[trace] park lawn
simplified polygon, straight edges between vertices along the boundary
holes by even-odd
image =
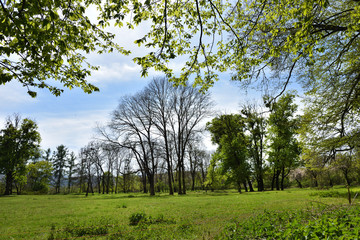
[[[185,195],[179,196],[169,196],[165,193],[152,197],[141,193],[123,194],[95,195],[86,197],[82,195],[27,195],[4,197],[0,197],[0,239],[45,239],[78,238],[82,236],[95,239],[151,239],[155,238],[162,239],[211,239],[217,236],[223,230],[225,226],[235,221],[244,221],[249,217],[261,214],[265,210],[282,211],[303,209],[313,204],[346,204],[347,199],[343,197],[320,197],[317,190],[303,189],[291,189],[283,191],[273,191],[246,193],[240,194],[235,191],[199,192],[189,192]],[[135,213],[145,213],[149,224],[140,224],[136,226],[129,226],[129,217]],[[335,191],[346,192],[346,188],[340,188]]]

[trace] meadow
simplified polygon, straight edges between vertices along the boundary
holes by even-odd
[[[93,195],[86,197],[82,195],[27,195],[0,197],[0,239],[137,239],[208,239],[225,238],[223,232],[236,223],[241,223],[258,216],[262,216],[269,211],[279,213],[292,212],[317,206],[347,205],[346,189],[341,187],[331,190],[293,189],[282,191],[251,192],[239,194],[235,191],[197,192],[189,192],[185,195],[168,196],[165,192],[152,197],[138,193],[125,194]],[[353,205],[357,205],[357,198]],[[360,189],[352,189],[356,192]]]

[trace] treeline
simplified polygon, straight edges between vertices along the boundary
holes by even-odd
[[[294,94],[286,93],[277,99],[265,98],[263,107],[249,104],[242,106],[238,114],[224,114],[213,117],[211,98],[208,93],[200,93],[198,89],[186,86],[174,86],[163,78],[153,79],[141,92],[121,98],[118,107],[112,112],[110,121],[97,129],[97,139],[88,143],[76,154],[63,145],[58,146],[54,152],[50,150],[40,151],[40,138],[36,123],[29,119],[22,119],[17,115],[8,118],[0,136],[0,171],[2,179],[0,189],[4,194],[12,194],[14,189],[18,194],[25,193],[99,193],[103,194],[140,191],[154,195],[158,192],[185,194],[187,190],[209,190],[235,188],[240,192],[245,191],[283,190],[289,186],[308,187],[330,187],[336,184],[344,184],[349,185],[360,182],[360,171],[357,127],[354,122],[347,119],[348,114],[353,120],[356,113],[343,114],[332,122],[322,116],[319,111],[333,111],[332,108],[321,108],[311,101],[313,96],[306,98],[307,104],[303,115],[296,115],[298,112]],[[203,134],[205,130],[211,133],[211,141],[217,145],[216,151],[211,153],[206,150],[203,143]],[[323,95],[315,97],[318,101]]]

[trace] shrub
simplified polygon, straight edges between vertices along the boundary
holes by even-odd
[[[129,218],[130,222],[129,225],[137,225],[142,221],[146,221],[147,217],[146,219],[146,214],[142,212],[138,213],[135,213],[131,214]]]

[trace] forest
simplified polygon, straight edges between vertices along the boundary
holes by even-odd
[[[72,89],[79,89],[88,94],[101,91],[90,75],[101,68],[91,62],[96,56],[114,53],[130,57],[140,70],[138,77],[154,77],[143,89],[135,93],[121,96],[118,105],[110,114],[107,122],[99,123],[94,137],[77,152],[70,151],[65,142],[54,149],[42,149],[39,128],[37,121],[21,114],[8,115],[0,131],[0,200],[5,207],[1,213],[12,223],[17,215],[13,206],[21,206],[35,195],[45,203],[68,201],[75,204],[79,200],[100,202],[98,207],[109,213],[102,203],[113,198],[134,198],[112,207],[124,208],[129,224],[123,225],[125,216],[113,216],[103,222],[96,218],[84,219],[90,212],[81,208],[78,215],[67,214],[64,219],[75,221],[73,226],[46,216],[52,224],[8,226],[6,220],[0,224],[4,226],[5,238],[16,236],[26,238],[27,230],[35,234],[45,231],[39,238],[62,239],[87,236],[121,239],[182,238],[258,239],[359,238],[357,188],[360,181],[359,125],[360,89],[359,56],[360,32],[360,6],[358,0],[282,0],[278,1],[226,0],[162,1],[140,0],[117,1],[83,0],[0,0],[0,83],[7,86],[15,83],[22,87],[30,98],[40,99],[45,90],[59,98]],[[229,78],[244,91],[255,88],[261,96],[260,101],[241,104],[237,113],[214,112],[214,103],[208,89]],[[154,206],[161,202],[167,208],[171,201],[177,207],[171,217],[153,214],[165,211]],[[194,203],[199,214],[189,216],[190,224],[180,214],[189,210],[180,206]],[[130,47],[119,32],[123,30],[141,35]],[[216,215],[224,220],[212,228],[208,222]],[[216,209],[203,211],[197,197]],[[318,207],[299,205],[296,196],[310,204],[317,201]],[[210,151],[206,142],[209,137],[217,150]],[[283,201],[283,207],[277,203],[276,195]],[[267,196],[270,208],[261,200]],[[163,234],[156,226],[167,229]],[[153,211],[149,217],[144,211]],[[32,218],[40,215],[28,213]]]

